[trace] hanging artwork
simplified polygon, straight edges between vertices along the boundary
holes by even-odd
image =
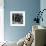
[[[13,26],[25,26],[25,11],[10,11],[10,25]]]

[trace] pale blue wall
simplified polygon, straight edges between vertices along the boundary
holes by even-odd
[[[40,21],[40,25],[45,26],[46,28],[46,11],[44,11],[42,17],[43,17],[43,21],[44,22]],[[41,10],[46,9],[46,0],[41,0],[40,3],[40,10],[43,11]]]
[[[35,16],[36,18],[36,12],[39,11],[40,7],[40,0],[4,0],[4,32],[5,38],[4,36],[5,40],[12,41],[17,41],[21,38],[25,36],[25,34],[26,34],[30,31],[32,30],[32,24],[34,24],[33,20]],[[16,27],[12,26],[14,27],[10,26],[10,12],[11,10],[18,11],[16,10],[20,11],[18,10],[23,11],[27,12],[26,13],[25,17],[26,15],[26,21],[25,19],[26,23],[26,26],[24,27]],[[14,8],[15,8],[15,9],[14,10]]]

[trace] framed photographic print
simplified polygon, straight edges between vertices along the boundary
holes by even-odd
[[[25,11],[10,11],[10,26],[25,26]]]

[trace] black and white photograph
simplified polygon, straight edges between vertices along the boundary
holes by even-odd
[[[10,25],[13,26],[25,26],[25,11],[10,11]]]

